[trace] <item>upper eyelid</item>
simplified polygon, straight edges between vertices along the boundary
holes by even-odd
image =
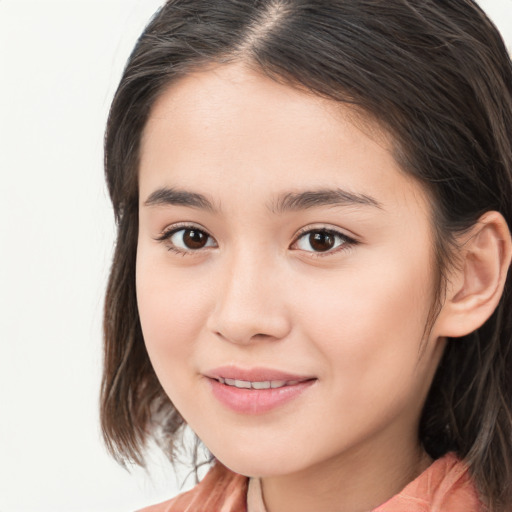
[[[289,247],[290,250],[294,250],[306,253],[309,258],[324,258],[349,251],[361,243],[356,237],[345,234],[340,228],[329,228],[325,227],[306,227],[297,234]],[[303,236],[315,231],[318,232],[322,231],[331,233],[344,239],[344,242],[337,247],[324,251],[317,251],[301,250],[298,248],[293,249],[299,242],[299,241]]]
[[[172,234],[181,230],[186,229],[196,229],[203,232],[209,236],[209,237],[214,238],[206,228],[200,224],[193,222],[188,222],[184,221],[186,222],[181,222],[169,225],[164,228],[155,239],[158,240],[163,240],[167,238]]]
[[[319,224],[317,225],[309,225],[302,228],[295,234],[294,238],[292,243],[296,243],[297,240],[302,236],[308,233],[316,231],[324,231],[334,233],[354,242],[358,242],[358,236],[348,233],[341,228],[326,224]]]
[[[320,223],[307,225],[299,229],[293,237],[290,247],[295,244],[303,236],[311,232],[318,231],[324,231],[333,233],[343,237],[354,243],[360,243],[357,236],[347,233],[341,228],[328,224],[322,224]],[[205,227],[198,223],[183,221],[165,227],[155,239],[158,241],[163,241],[170,237],[173,234],[183,229],[197,229],[203,232],[214,240],[215,238]]]

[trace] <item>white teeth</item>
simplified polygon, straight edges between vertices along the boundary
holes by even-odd
[[[270,381],[267,381],[263,382],[252,382],[251,384],[253,389],[268,389],[271,387],[271,383]]]
[[[224,379],[219,377],[217,380],[221,383],[224,384],[242,389],[254,389],[258,390],[265,389],[274,389],[283,387],[287,385],[293,385],[298,384],[299,381],[285,381],[281,380],[275,381],[259,381],[253,382],[235,379]]]

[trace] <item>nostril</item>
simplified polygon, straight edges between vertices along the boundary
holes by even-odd
[[[243,344],[281,339],[287,336],[291,329],[291,321],[284,303],[276,300],[273,304],[268,300],[249,303],[237,299],[238,295],[233,293],[222,301],[218,301],[208,317],[205,328],[218,339],[238,344]]]
[[[230,331],[227,329],[228,332],[224,333],[218,330],[214,332],[214,335],[223,340],[233,343],[241,344],[245,344],[253,342],[266,340],[279,339],[279,337],[274,336],[270,334],[260,333],[251,334],[247,332],[246,333]]]

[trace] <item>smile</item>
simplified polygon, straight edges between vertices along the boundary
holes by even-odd
[[[242,369],[230,366],[215,369],[204,373],[213,397],[225,407],[239,414],[257,415],[280,409],[288,403],[297,399],[311,388],[318,381],[316,377],[285,372],[278,370],[263,368]]]
[[[232,379],[224,379],[220,377],[216,380],[222,384],[235,387],[241,389],[253,389],[257,390],[270,389],[274,389],[281,388],[285,386],[290,386],[298,384],[300,382],[298,380],[288,381],[279,380],[267,381],[251,381]]]

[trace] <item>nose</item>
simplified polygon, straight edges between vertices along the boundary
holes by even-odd
[[[279,280],[282,273],[267,259],[257,255],[244,253],[226,262],[218,276],[219,287],[216,296],[216,303],[208,319],[207,328],[217,336],[229,342],[237,344],[245,344],[252,343],[258,340],[278,340],[287,336],[291,329],[291,325],[284,293],[284,285]]]

